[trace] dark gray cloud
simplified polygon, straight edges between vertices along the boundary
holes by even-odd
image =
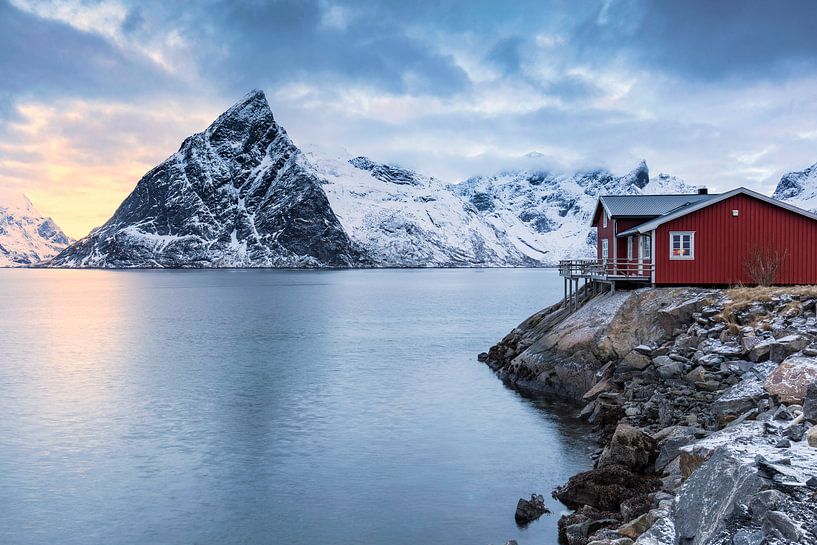
[[[127,99],[160,89],[166,92],[179,88],[173,79],[139,55],[129,55],[99,35],[80,31],[64,23],[46,20],[20,10],[4,0],[0,0],[0,74],[0,120],[9,120],[14,114],[13,101],[25,97],[47,100],[66,97]]]
[[[577,45],[587,59],[607,58],[616,53],[627,53],[638,61],[660,70],[699,80],[711,81],[732,78],[776,78],[798,70],[813,70],[817,61],[817,40],[814,33],[814,22],[817,18],[817,3],[809,0],[795,0],[782,3],[757,0],[688,0],[682,1],[612,0],[593,18],[589,18],[577,26],[574,35]]]

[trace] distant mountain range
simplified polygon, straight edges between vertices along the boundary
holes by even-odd
[[[4,264],[31,264],[60,253],[47,262],[47,266],[120,268],[143,267],[402,267],[545,266],[567,257],[594,256],[595,237],[588,224],[599,194],[692,193],[695,188],[674,177],[662,174],[651,178],[644,161],[623,177],[598,169],[558,176],[536,168],[507,170],[494,175],[474,177],[460,184],[449,184],[405,168],[379,163],[366,157],[332,156],[312,149],[300,150],[274,118],[262,91],[253,91],[231,107],[203,132],[187,138],[177,152],[147,173],[106,223],[72,245],[51,220],[42,239],[18,237],[14,240],[31,240],[28,254],[20,248]],[[817,165],[802,172],[785,175],[774,196],[807,208],[817,208]],[[50,253],[31,248],[50,240]]]
[[[44,217],[36,210],[31,202],[25,195],[2,192],[0,196],[0,267],[22,266],[35,264],[51,258],[66,247],[71,241],[61,230],[51,218]]]

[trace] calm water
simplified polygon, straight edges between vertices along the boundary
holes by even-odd
[[[513,537],[522,545],[555,543],[559,505],[548,496],[553,488],[589,465],[587,427],[504,387],[475,357],[530,313],[560,298],[561,281],[552,270],[409,270],[311,272],[246,271],[137,272],[0,270],[0,544],[377,544],[500,544]],[[555,513],[520,531],[512,519],[518,497],[541,492]]]

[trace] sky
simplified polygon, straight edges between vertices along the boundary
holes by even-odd
[[[817,162],[817,2],[607,0],[422,1],[382,0],[351,2],[328,0],[215,1],[187,2],[111,0],[0,0],[0,190],[22,191],[71,236],[79,237],[106,221],[143,174],[177,150],[184,137],[201,130],[250,89],[264,89],[275,116],[297,144],[395,163],[452,182],[515,167],[528,152],[541,152],[541,167],[558,173],[603,166],[623,175],[645,158],[653,175],[664,172],[717,191],[743,186],[771,194],[781,175]]]

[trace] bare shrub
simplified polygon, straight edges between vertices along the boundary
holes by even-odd
[[[750,279],[757,285],[762,286],[770,286],[776,281],[782,266],[788,256],[788,249],[780,249],[770,245],[758,245],[752,249],[744,264],[745,270]]]

